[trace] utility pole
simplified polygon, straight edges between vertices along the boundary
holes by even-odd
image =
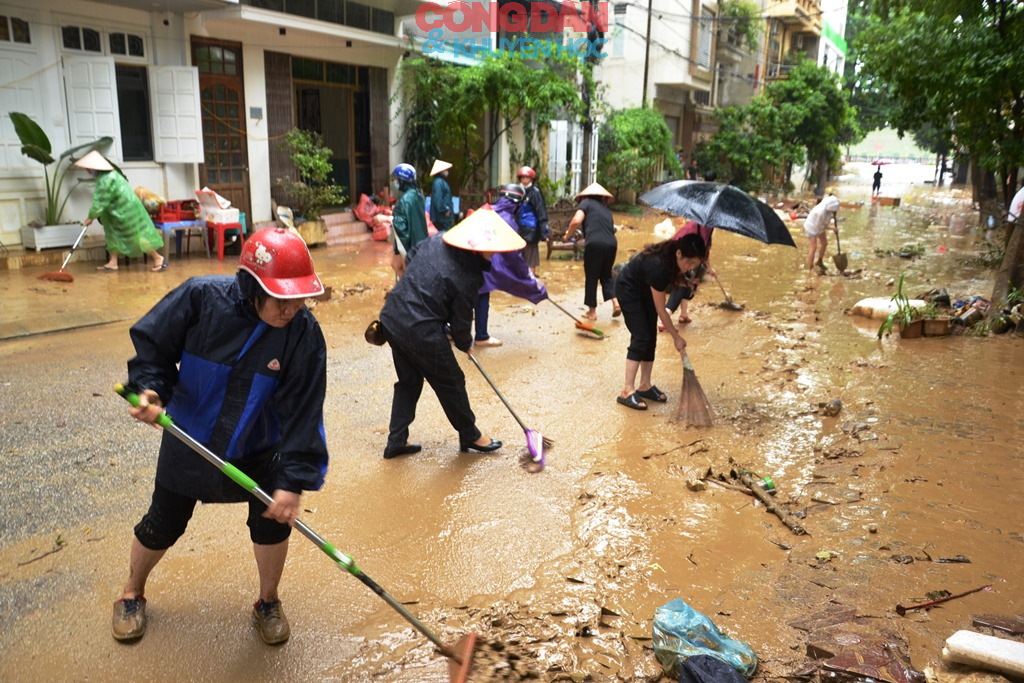
[[[594,54],[594,50],[590,50],[585,60],[583,90],[583,98],[586,109],[583,122],[583,137],[581,153],[580,174],[580,189],[587,187],[593,182],[590,176],[590,162],[592,155],[592,143],[594,127],[592,109],[593,94],[590,87],[598,57]],[[604,36],[593,22],[587,35],[592,45]],[[591,6],[596,10],[597,0],[590,0]]]
[[[652,10],[652,4],[653,0],[648,0],[648,13],[646,34],[645,47],[645,53],[642,98],[642,106],[646,106],[647,102],[648,81],[650,42],[651,32]]]

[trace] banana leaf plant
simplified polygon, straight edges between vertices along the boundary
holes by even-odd
[[[73,186],[65,192],[63,186],[74,161],[93,150],[110,145],[113,141],[112,137],[106,136],[90,142],[70,148],[54,158],[50,140],[42,128],[27,115],[17,112],[10,112],[10,116],[22,146],[21,153],[43,165],[46,187],[46,211],[44,225],[59,225]]]

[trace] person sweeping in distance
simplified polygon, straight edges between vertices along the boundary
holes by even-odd
[[[673,324],[666,308],[666,292],[699,266],[706,254],[706,246],[698,234],[688,234],[678,240],[674,239],[647,246],[622,267],[616,279],[615,294],[631,337],[627,350],[624,387],[617,399],[617,403],[636,410],[648,409],[647,399],[662,403],[667,402],[667,396],[651,382],[657,339],[657,325],[659,318],[673,338],[676,350],[683,353],[687,343]],[[641,379],[637,385],[638,371]]]
[[[89,226],[94,219],[99,219],[103,226],[108,260],[107,264],[97,267],[97,271],[110,272],[117,271],[119,256],[139,257],[147,253],[153,260],[152,272],[160,272],[168,267],[164,258],[158,251],[164,244],[161,232],[156,228],[145,207],[124,176],[98,152],[93,150],[75,163],[76,167],[86,170],[96,180],[92,203],[84,225]]]
[[[569,242],[577,231],[581,231],[586,243],[584,254],[584,272],[585,276],[584,303],[588,310],[582,316],[589,320],[597,320],[597,287],[600,282],[604,301],[611,301],[613,306],[612,317],[620,316],[620,306],[616,299],[613,272],[617,251],[617,241],[612,213],[608,205],[613,196],[598,183],[594,183],[575,195],[578,207],[573,216],[563,239]]]
[[[834,195],[828,194],[809,212],[804,224],[805,233],[809,239],[809,248],[806,265],[808,271],[812,270],[816,264],[823,274],[826,270],[823,259],[827,249],[828,241],[826,231],[831,230],[838,235],[838,228],[834,221],[840,208],[840,202]],[[830,221],[833,225],[829,225]]]
[[[139,395],[139,405],[128,410],[138,420],[154,425],[165,405],[174,422],[211,450],[218,452],[273,496],[269,507],[214,470],[209,463],[170,433],[163,433],[150,508],[135,527],[129,558],[129,572],[121,597],[113,605],[112,636],[121,642],[141,639],[146,631],[147,581],[153,569],[184,533],[197,502],[248,502],[248,525],[259,576],[259,594],[251,614],[262,641],[270,646],[289,640],[290,626],[281,606],[278,589],[287,556],[289,535],[300,510],[301,492],[321,488],[329,461],[322,417],[326,386],[326,345],[319,324],[304,305],[305,299],[325,292],[302,237],[281,228],[267,228],[252,235],[244,244],[236,276],[192,277],[169,293],[129,330],[136,354],[128,363],[128,392]]]
[[[497,347],[503,344],[501,340],[490,336],[488,329],[490,292],[500,290],[527,300],[536,305],[548,297],[545,286],[535,278],[524,256],[524,252],[496,252],[491,259],[491,267],[484,272],[484,284],[479,295],[475,312],[474,328],[474,347]],[[524,188],[517,184],[505,184],[498,192],[499,197],[492,208],[512,229],[518,231],[517,216],[518,210],[523,207]]]
[[[407,270],[387,298],[378,318],[386,341],[390,344],[397,378],[394,388],[388,439],[382,456],[387,459],[421,452],[422,445],[407,442],[425,380],[431,386],[459,439],[459,451],[490,453],[502,448],[502,442],[483,435],[477,427],[466,390],[465,377],[452,350],[452,345],[471,356],[473,337],[471,331],[474,311],[491,257],[496,253],[522,250],[525,242],[497,213],[488,208],[482,208],[446,232],[423,242],[411,252]]]

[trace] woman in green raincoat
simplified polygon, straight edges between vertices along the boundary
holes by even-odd
[[[75,166],[86,170],[96,178],[96,185],[88,218],[83,222],[87,227],[97,217],[103,226],[109,261],[96,269],[109,272],[118,270],[118,256],[137,257],[147,253],[153,260],[153,271],[158,272],[167,268],[166,260],[158,251],[164,243],[161,233],[155,226],[144,206],[121,173],[115,171],[112,165],[98,152],[92,151],[74,164]]]

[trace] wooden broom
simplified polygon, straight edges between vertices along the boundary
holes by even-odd
[[[696,376],[694,369],[685,351],[682,355],[683,359],[683,375],[680,399],[675,415],[676,420],[694,427],[708,427],[713,424],[714,416],[710,403]]]

